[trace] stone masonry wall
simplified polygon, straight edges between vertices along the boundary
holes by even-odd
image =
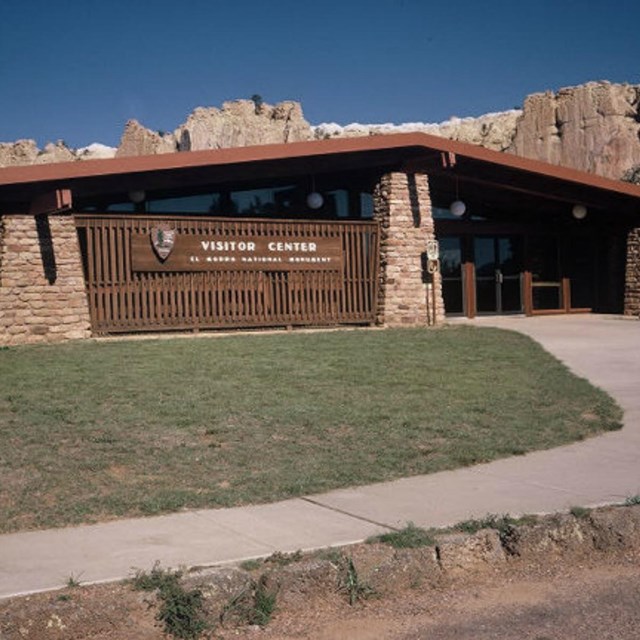
[[[444,318],[440,274],[425,276],[425,254],[427,241],[435,236],[432,216],[428,177],[423,174],[394,172],[383,176],[377,186],[374,195],[375,218],[381,222],[381,257],[379,305],[377,317],[378,323],[390,326],[405,326],[443,323]],[[434,288],[435,292],[435,315],[433,304]]]
[[[79,246],[73,217],[68,215],[34,217],[25,215],[9,215],[2,218],[3,233],[0,248],[0,345],[11,345],[85,338],[91,335],[89,314]]]
[[[640,317],[640,228],[635,228],[628,234],[627,249],[627,257],[625,281],[625,300],[624,311],[625,315],[636,316]]]

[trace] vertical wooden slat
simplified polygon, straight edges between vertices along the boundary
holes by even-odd
[[[175,218],[169,221],[180,235],[205,233],[230,237],[255,236],[305,238],[339,238],[343,248],[343,268],[341,272],[314,270],[270,272],[234,270],[172,273],[132,272],[130,239],[133,233],[148,233],[153,226],[167,220],[159,217],[91,216],[77,215],[76,223],[86,239],[87,288],[92,326],[98,331],[154,330],[176,328],[310,324],[317,325],[369,321],[375,320],[377,293],[379,233],[377,223],[275,221],[208,218]]]
[[[87,252],[87,276],[88,278],[87,289],[89,296],[90,317],[91,323],[94,328],[98,327],[97,309],[96,300],[95,271],[95,261],[94,238],[95,230],[93,226],[87,224],[85,227]]]

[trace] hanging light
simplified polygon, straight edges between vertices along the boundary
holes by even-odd
[[[128,196],[131,202],[138,204],[144,201],[146,197],[146,194],[144,190],[133,190],[129,192]]]
[[[309,208],[313,209],[317,209],[321,208],[324,202],[323,196],[319,192],[313,191],[308,194],[306,201]]]
[[[459,217],[463,216],[466,211],[466,204],[461,200],[457,199],[451,203],[450,207],[450,211],[454,216]]]
[[[308,207],[315,210],[321,208],[324,203],[324,199],[321,193],[317,192],[315,188],[315,177],[312,176],[311,181],[311,192],[307,195],[306,202]]]
[[[588,212],[586,207],[581,204],[577,204],[572,207],[572,213],[573,217],[577,220],[583,220],[586,216]]]
[[[463,201],[459,199],[458,190],[458,178],[456,175],[456,180],[455,184],[456,188],[456,197],[454,201],[450,205],[449,209],[452,215],[459,217],[463,216],[466,211],[466,205]]]

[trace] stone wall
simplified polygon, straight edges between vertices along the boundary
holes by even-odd
[[[11,345],[85,338],[91,335],[89,314],[79,246],[73,217],[68,215],[47,216],[3,215],[0,251],[0,345]]]
[[[640,317],[640,228],[635,228],[628,234],[627,249],[627,258],[625,280],[625,300],[624,311],[625,315],[636,316]]]
[[[381,224],[380,289],[378,313],[378,322],[387,326],[405,326],[443,323],[444,317],[444,305],[442,299],[440,274],[425,276],[425,253],[427,241],[434,237],[434,226],[432,217],[428,178],[425,174],[399,173],[385,174],[379,182],[374,193],[375,217]],[[433,304],[435,290],[435,309]]]

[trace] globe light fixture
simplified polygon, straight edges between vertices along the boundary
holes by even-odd
[[[572,207],[572,213],[573,217],[577,220],[582,220],[586,217],[587,213],[587,208],[583,205],[577,204]]]
[[[138,204],[144,201],[146,197],[146,194],[144,190],[131,190],[128,195],[131,202]]]
[[[323,196],[319,192],[313,191],[309,193],[306,200],[308,207],[315,210],[320,208],[323,206],[324,200]]]
[[[466,204],[461,200],[456,200],[451,203],[449,208],[451,213],[452,214],[457,217],[463,216],[466,211]]]

